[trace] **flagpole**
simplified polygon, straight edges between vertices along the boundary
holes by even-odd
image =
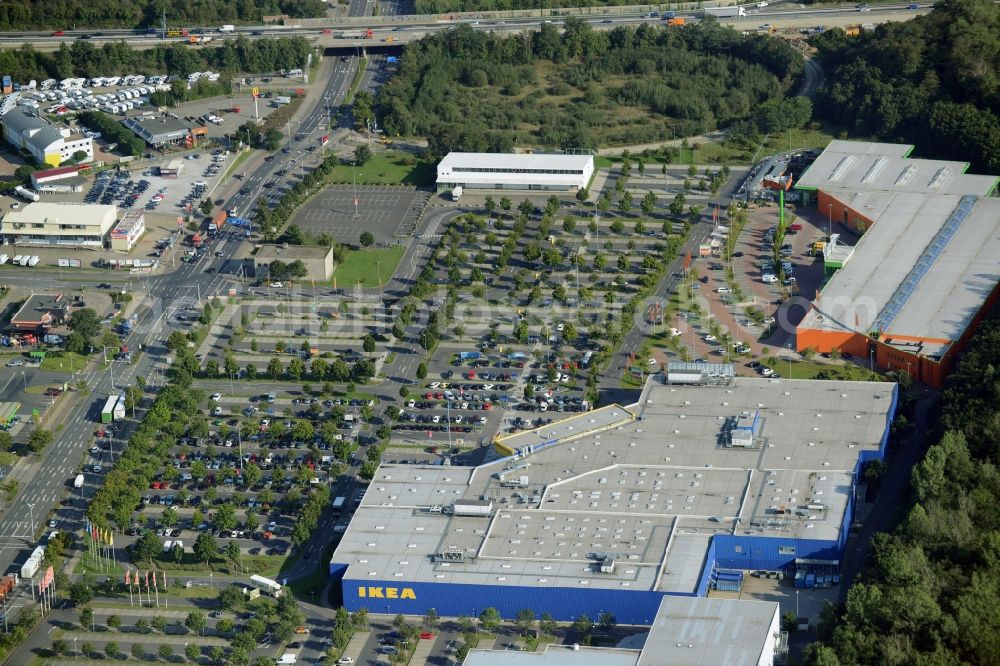
[[[165,571],[162,572],[163,578],[163,582],[165,589],[165,608],[168,608],[168,598],[169,598],[167,582]]]

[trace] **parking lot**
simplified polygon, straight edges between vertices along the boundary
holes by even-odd
[[[338,242],[357,244],[362,231],[373,233],[376,243],[388,241],[410,229],[428,199],[426,194],[404,186],[369,186],[354,188],[348,185],[335,185],[327,188],[299,210],[292,223],[307,231],[315,233],[330,233]],[[353,204],[357,198],[357,207]]]

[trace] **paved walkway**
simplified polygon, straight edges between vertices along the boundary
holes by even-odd
[[[350,657],[356,662],[359,660],[363,649],[371,634],[371,630],[367,631],[358,631],[354,633],[348,645],[344,651],[343,656]]]

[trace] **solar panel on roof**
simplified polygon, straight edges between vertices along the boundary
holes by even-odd
[[[977,196],[967,195],[962,197],[958,205],[928,244],[915,264],[888,301],[874,322],[876,330],[885,331],[906,305],[921,282],[941,255],[962,224],[968,217],[978,200]]]

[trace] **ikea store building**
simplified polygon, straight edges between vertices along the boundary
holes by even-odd
[[[650,625],[664,596],[702,597],[712,588],[737,590],[746,571],[763,570],[796,577],[797,585],[835,582],[853,514],[856,487],[864,462],[884,458],[890,425],[898,400],[894,383],[790,380],[734,377],[732,365],[674,364],[649,380],[635,406],[611,405],[496,441],[501,458],[481,466],[381,465],[330,562],[330,574],[341,582],[345,608],[376,613],[422,615],[432,607],[442,616],[476,615],[492,605],[507,619],[526,608],[564,620],[611,611],[619,623]]]

